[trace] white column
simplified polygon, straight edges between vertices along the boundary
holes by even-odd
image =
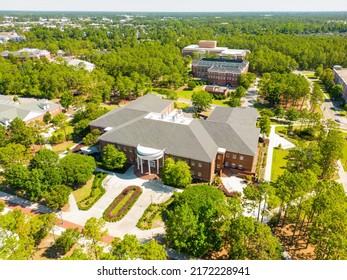
[[[159,174],[159,159],[157,159],[157,164],[156,162],[157,166],[157,174]]]
[[[150,176],[151,173],[150,160],[148,160],[148,172]]]
[[[142,158],[140,158],[141,164],[141,174],[143,174],[143,162]]]

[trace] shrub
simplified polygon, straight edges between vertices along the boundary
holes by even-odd
[[[4,202],[0,201],[0,213],[3,212],[6,206],[6,204]]]
[[[79,210],[89,210],[102,196],[105,192],[105,190],[103,186],[102,185],[103,180],[107,177],[107,174],[102,173],[98,173],[95,177],[92,186],[90,195],[79,202],[78,201],[78,206]]]
[[[126,188],[125,188],[120,195],[118,195],[104,212],[103,217],[106,221],[111,222],[115,222],[121,220],[128,212],[135,203],[141,194],[142,193],[142,189],[140,187],[136,186],[130,186]],[[121,207],[116,213],[112,213],[114,210],[123,200],[124,204]],[[127,195],[127,194],[132,191],[133,191],[132,195],[124,202],[123,199],[125,199]]]

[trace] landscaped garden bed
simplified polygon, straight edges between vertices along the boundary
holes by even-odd
[[[81,210],[89,210],[101,197],[105,192],[105,190],[102,185],[102,181],[106,178],[107,174],[101,173],[97,173],[94,178],[90,193],[90,195],[82,200],[77,202],[78,208]]]
[[[142,193],[142,189],[140,187],[136,186],[130,186],[126,188],[114,199],[114,200],[104,212],[103,217],[106,221],[111,222],[115,222],[121,220],[128,212],[135,203],[141,194]]]
[[[153,204],[155,203],[150,204],[138,222],[136,226],[140,229],[143,230],[147,230],[155,227],[155,222],[157,221],[158,223],[162,222],[162,216],[161,218],[162,212],[166,210],[168,205],[169,205],[173,202],[174,198],[170,198],[170,199],[160,204]]]

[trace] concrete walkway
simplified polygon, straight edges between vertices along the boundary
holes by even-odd
[[[293,148],[295,145],[282,137],[275,133],[275,129],[277,125],[271,125],[271,131],[269,136],[270,142],[268,148],[266,163],[265,173],[264,176],[264,180],[269,181],[271,181],[271,176],[273,161],[273,149],[277,147],[281,144],[282,148],[282,149],[286,149]]]

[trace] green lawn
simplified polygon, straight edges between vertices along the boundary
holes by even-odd
[[[212,102],[212,104],[223,106],[227,106],[228,108],[227,100],[219,100],[213,99]]]
[[[177,91],[177,96],[178,98],[182,98],[191,100],[192,94],[195,92],[192,90],[180,90],[182,91]]]
[[[273,160],[271,176],[271,181],[276,181],[278,177],[284,173],[287,162],[286,156],[287,157],[289,153],[289,150],[277,149],[276,147],[273,151]]]
[[[82,187],[74,191],[73,192],[74,197],[77,203],[81,201],[89,196],[90,196],[91,191],[95,175],[93,175],[91,179]]]
[[[75,145],[76,144],[72,141],[66,141],[62,143],[61,144],[53,145],[52,146],[53,151],[59,154],[65,151]]]
[[[175,108],[181,109],[183,110],[187,109],[190,105],[187,103],[181,102],[177,102],[176,100],[175,104]]]

